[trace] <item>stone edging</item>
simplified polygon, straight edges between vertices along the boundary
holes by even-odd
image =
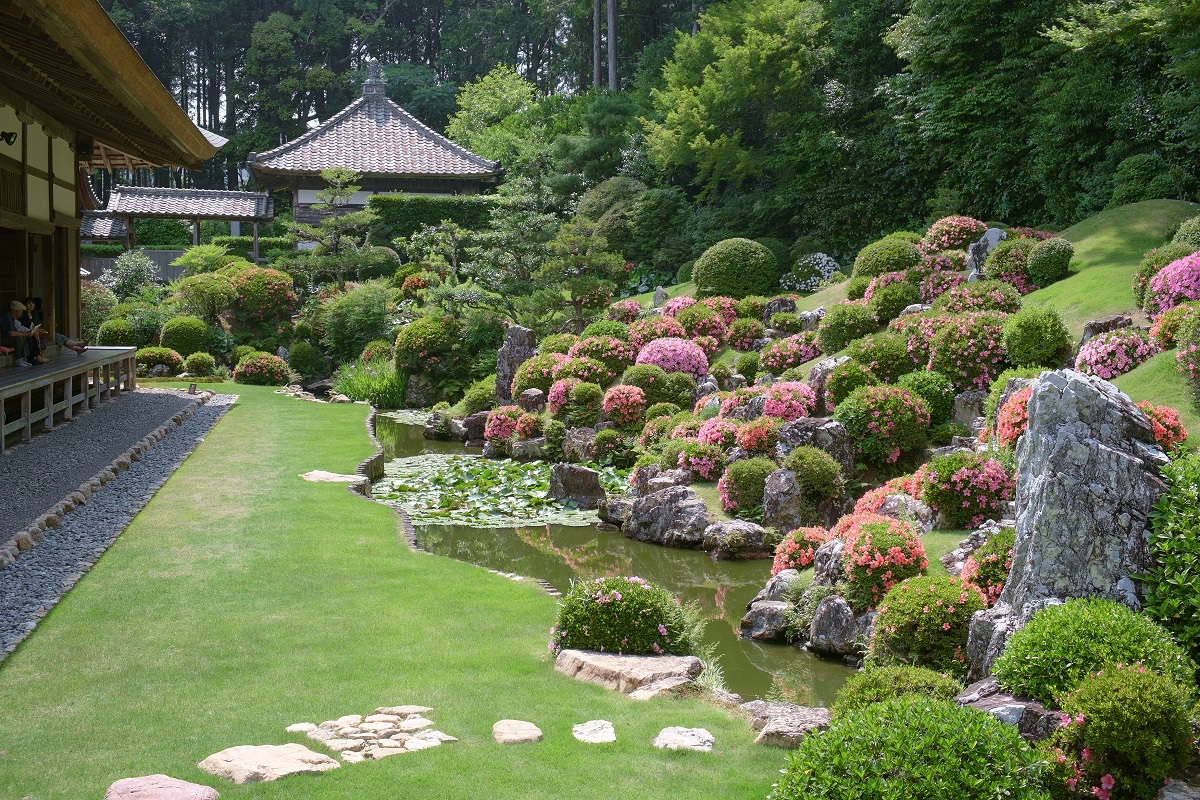
[[[119,473],[126,470],[155,444],[188,420],[200,406],[205,404],[216,394],[210,390],[204,390],[195,396],[197,402],[182,409],[153,431],[134,444],[124,453],[116,457],[107,468],[101,470],[24,529],[16,533],[0,547],[0,569],[14,562],[20,552],[28,550],[33,544],[41,541],[50,528],[59,528],[64,516],[84,504],[105,484],[115,479]]]

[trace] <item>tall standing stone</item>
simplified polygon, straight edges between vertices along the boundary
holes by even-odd
[[[522,363],[536,354],[536,336],[532,330],[512,324],[507,330],[504,341],[498,352],[496,392],[498,405],[510,405],[513,401],[511,387],[514,375]]]

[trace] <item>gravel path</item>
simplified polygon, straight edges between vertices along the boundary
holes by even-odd
[[[194,401],[172,393],[137,390],[122,395],[65,424],[6,451],[0,457],[0,487],[4,487],[5,500],[0,510],[0,542],[27,526],[97,473],[107,467],[131,446]]]
[[[127,470],[95,492],[87,503],[64,516],[60,528],[48,530],[44,538],[19,556],[15,562],[0,570],[0,659],[10,653],[59,599],[96,561],[230,407],[235,397],[218,394],[195,411],[194,415],[152,447]],[[120,437],[126,449],[138,438],[158,426],[182,405],[164,416],[158,410],[172,407],[151,404],[156,411],[143,417],[154,422],[135,438]],[[106,466],[106,462],[75,477],[70,489]],[[55,502],[66,492],[60,490]],[[45,513],[46,505],[37,514]]]

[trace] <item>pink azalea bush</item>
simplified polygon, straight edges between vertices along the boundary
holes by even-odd
[[[805,363],[819,356],[820,352],[817,342],[817,333],[812,330],[781,339],[775,340],[764,347],[760,354],[760,370],[777,375],[788,369]]]
[[[587,383],[594,383],[603,386],[610,382],[618,373],[616,369],[609,365],[591,358],[581,357],[569,357],[555,365],[553,372],[554,379],[574,378]]]
[[[567,360],[567,355],[559,353],[540,353],[522,363],[515,372],[511,386],[511,392],[514,397],[529,388],[539,388],[547,391],[555,379],[555,372],[560,364]]]
[[[706,298],[700,301],[700,304],[713,310],[716,311],[726,326],[732,325],[737,318],[736,307],[736,301],[729,297],[723,296],[716,296]]]
[[[630,341],[640,349],[656,339],[671,338],[681,338],[686,335],[682,326],[671,317],[655,316],[636,321],[630,325],[629,332]]]
[[[583,382],[576,378],[564,378],[553,383],[547,396],[547,409],[552,416],[557,416],[569,404],[573,388]]]
[[[904,389],[890,386],[864,386],[855,390],[837,405],[834,416],[846,429],[858,457],[875,464],[895,463],[902,454],[924,445],[931,414],[925,401]]]
[[[714,445],[701,442],[693,442],[677,455],[677,464],[679,468],[690,470],[703,480],[709,481],[718,480],[725,466],[725,460],[723,451]]]
[[[647,404],[645,393],[640,387],[629,385],[620,385],[610,388],[604,395],[602,408],[611,420],[619,426],[625,426],[638,422],[646,410]]]
[[[987,225],[982,221],[965,216],[955,215],[940,219],[932,224],[922,239],[920,244],[922,251],[928,253],[949,250],[963,249],[967,245],[979,239],[987,229]]]
[[[737,409],[746,405],[751,398],[764,393],[767,387],[758,385],[737,388],[734,392],[720,393],[716,395],[720,400],[719,416],[728,417]],[[699,405],[703,405],[708,398],[701,398]]]
[[[1158,352],[1157,348],[1142,331],[1132,328],[1122,328],[1095,336],[1081,347],[1075,363],[1075,369],[1108,380],[1115,378],[1128,372],[1147,360]]]
[[[1027,263],[1034,244],[1034,240],[1018,240],[1004,241],[991,251],[985,265],[987,277],[1011,284],[1022,296],[1040,288],[1030,279]]]
[[[515,429],[516,436],[521,439],[526,439],[533,438],[540,435],[542,428],[541,419],[537,414],[530,412],[522,412],[518,418]]]
[[[924,365],[928,363],[931,344],[934,337],[954,315],[946,312],[930,310],[921,313],[899,317],[889,323],[888,331],[906,338],[908,352],[916,364]]]
[[[1017,226],[1009,229],[1008,232],[1011,237],[1033,239],[1039,241],[1047,240],[1054,237],[1055,233],[1050,231],[1041,230],[1030,227],[1025,227]]]
[[[950,379],[957,391],[987,390],[1005,366],[1002,342],[1003,326],[1003,315],[985,312],[975,312],[956,315],[946,319],[932,340],[927,368],[943,374]]]
[[[905,282],[907,279],[907,274],[903,271],[890,272],[874,277],[868,285],[863,297],[864,300],[870,301],[879,290],[886,286]]]
[[[1164,451],[1171,452],[1180,447],[1186,440],[1188,436],[1188,432],[1182,423],[1178,411],[1166,405],[1156,406],[1149,401],[1142,401],[1136,404],[1143,412],[1151,424],[1155,441]]]
[[[672,337],[654,340],[642,347],[637,356],[636,363],[656,365],[667,372],[684,372],[699,380],[708,372],[708,359],[703,350],[694,343],[685,339]]]
[[[642,310],[640,303],[636,299],[629,298],[627,299],[618,301],[610,306],[606,313],[606,318],[626,323],[632,323],[637,319]]]
[[[704,422],[698,419],[682,421],[671,430],[670,437],[672,439],[682,441],[699,441],[699,431]]]
[[[816,404],[815,393],[806,383],[786,381],[774,383],[766,388],[763,412],[765,416],[787,421],[791,421],[811,414]]]
[[[762,338],[764,334],[764,326],[760,321],[755,319],[744,318],[735,320],[729,328],[728,340],[731,346],[738,350],[747,351],[751,349],[755,340]]]
[[[689,339],[692,343],[699,347],[706,357],[710,357],[720,350],[720,341],[716,338],[712,336],[696,336]]]
[[[1145,308],[1148,313],[1155,316],[1187,301],[1200,299],[1200,250],[1170,263],[1150,279],[1146,293]]]
[[[925,667],[961,676],[966,674],[965,652],[971,616],[987,607],[978,588],[958,578],[947,576],[922,576],[905,579],[888,590],[880,605],[873,629],[870,650],[870,658],[881,665],[906,664]]]
[[[846,542],[843,558],[845,572],[849,585],[846,598],[854,608],[868,610],[877,606],[889,589],[898,582],[924,573],[928,566],[928,560],[922,543],[912,526],[906,522],[879,515],[849,514],[840,519],[833,529],[833,533]]]
[[[965,560],[960,576],[964,581],[978,588],[989,607],[994,606],[999,599],[1010,571],[1014,554],[1014,529],[1006,528],[991,535],[983,545]]]
[[[696,305],[681,311],[675,316],[675,320],[681,324],[688,338],[699,336],[711,336],[718,340],[723,340],[728,334],[727,324],[723,320],[720,313],[703,305]]]
[[[960,313],[989,311],[1005,313],[1014,313],[1020,310],[1021,305],[1020,296],[1012,285],[999,281],[988,280],[971,283],[964,283],[948,291],[939,298],[937,306],[940,310],[951,313]]]
[[[569,358],[589,358],[604,364],[615,374],[634,364],[638,349],[633,343],[610,336],[595,336],[581,339],[570,346],[567,353]]]
[[[662,309],[662,316],[668,318],[673,318],[677,316],[679,312],[696,304],[695,298],[681,295],[677,297],[669,299],[664,305]]]
[[[500,407],[488,412],[485,424],[484,437],[488,442],[505,441],[511,438],[517,429],[518,421],[522,413],[519,407],[510,405]]]
[[[976,528],[988,518],[1000,518],[1015,493],[1015,478],[1000,461],[970,452],[956,452],[934,458],[928,465],[920,496],[923,501],[940,514],[943,524],[950,528]]]
[[[1000,409],[997,415],[997,438],[1000,444],[1007,446],[1015,446],[1016,442],[1020,435],[1024,433],[1028,425],[1027,405],[1032,393],[1032,386],[1021,389],[1013,394]]]
[[[771,573],[772,577],[786,569],[794,569],[801,570],[811,565],[814,559],[816,550],[822,545],[834,538],[832,531],[819,527],[802,527],[787,533],[776,547]]]
[[[726,449],[736,444],[739,431],[741,427],[737,421],[721,417],[715,417],[702,423],[698,433],[699,441],[715,445],[721,448]]]
[[[964,270],[967,253],[962,250],[947,250],[949,251],[932,252],[925,255],[925,265],[927,273],[942,272],[960,272]]]

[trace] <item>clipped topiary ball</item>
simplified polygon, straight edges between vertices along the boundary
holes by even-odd
[[[202,320],[194,317],[180,316],[168,320],[164,323],[160,337],[161,346],[177,351],[181,356],[186,357],[192,353],[205,351],[207,345],[209,333],[209,326]]]
[[[736,461],[727,467],[718,482],[718,489],[724,510],[732,513],[736,516],[746,518],[761,517],[765,480],[770,474],[779,468],[771,459],[757,457]]]
[[[121,318],[105,320],[99,327],[97,337],[97,346],[110,347],[132,347],[137,345],[137,336],[132,325],[128,320]]]
[[[738,299],[751,295],[770,295],[776,288],[778,277],[778,268],[775,256],[763,245],[748,239],[736,238],[719,242],[705,251],[695,263],[692,273],[692,279],[696,284],[696,297],[723,295]]]
[[[954,386],[947,377],[938,372],[920,371],[903,375],[896,381],[897,385],[924,399],[930,411],[930,426],[934,427],[948,423],[953,413],[955,394]]]
[[[234,382],[255,385],[270,385],[277,386],[286,384],[289,376],[288,364],[282,359],[272,354],[259,351],[252,352],[241,359],[234,371]]]
[[[899,698],[912,696],[950,702],[963,690],[964,686],[958,679],[925,667],[913,666],[878,666],[868,662],[867,668],[851,676],[838,692],[831,712],[835,719],[875,704]]]
[[[184,362],[184,371],[196,376],[205,377],[213,375],[216,369],[216,362],[213,356],[207,353],[200,352],[189,355]]]
[[[166,366],[170,375],[177,375],[183,368],[183,359],[179,353],[169,348],[161,347],[146,347],[138,350],[135,355],[136,363],[139,369],[143,368],[147,370],[160,365]]]
[[[839,365],[832,370],[826,380],[826,407],[834,408],[860,387],[877,385],[881,382],[868,367],[854,360],[850,360]]]
[[[1026,268],[1030,279],[1033,283],[1043,288],[1068,276],[1070,262],[1074,255],[1074,247],[1069,241],[1056,237],[1037,243],[1030,252],[1026,264]]]
[[[852,277],[872,277],[891,272],[902,272],[924,264],[924,258],[917,245],[896,236],[889,236],[866,246],[858,253],[853,266]]]
[[[365,362],[390,360],[393,352],[393,345],[385,340],[374,340],[365,345],[359,356],[359,360]],[[295,338],[301,338],[297,333]]]
[[[629,339],[629,326],[622,322],[610,319],[603,319],[591,323],[584,329],[580,338],[597,337],[612,337],[623,341]],[[539,345],[539,350],[544,349],[542,345]],[[562,336],[569,336],[569,333]]]
[[[817,335],[817,342],[822,352],[828,355],[835,354],[852,341],[875,331],[879,327],[871,311],[864,306],[852,303],[841,303],[830,308],[820,323]]]
[[[887,383],[895,383],[901,376],[909,373],[919,366],[909,352],[907,338],[893,333],[883,332],[862,337],[851,342],[847,348],[847,354],[855,361],[865,366],[881,381]]]
[[[696,644],[683,610],[666,590],[656,587],[637,577],[607,577],[594,580],[576,582],[561,600],[557,619],[551,630],[549,649],[556,654],[566,648],[625,654],[658,654],[669,653],[688,655],[694,652]]]
[[[908,579],[894,586],[888,591],[879,607],[869,651],[869,658],[882,665],[908,664],[929,667],[961,677],[965,676],[967,666],[965,654],[969,624],[974,613],[985,609],[986,603],[978,588],[958,578],[947,576],[923,576]]]
[[[1022,368],[1040,367],[1057,368],[1066,361],[1072,351],[1073,339],[1059,313],[1051,306],[1036,306],[1023,309],[1005,319],[1002,331],[1002,340],[1006,361]]]
[[[901,388],[889,386],[866,386],[856,389],[836,406],[834,416],[846,429],[858,457],[872,464],[894,463],[905,453],[924,446],[930,418],[928,407],[923,399]]]
[[[868,307],[879,323],[885,324],[898,317],[903,310],[911,305],[920,304],[922,299],[919,289],[915,286],[906,282],[888,284],[874,291],[869,302]]]
[[[295,342],[288,352],[288,365],[295,371],[305,378],[309,378],[319,375],[325,371],[324,359],[319,350],[309,342]]]

